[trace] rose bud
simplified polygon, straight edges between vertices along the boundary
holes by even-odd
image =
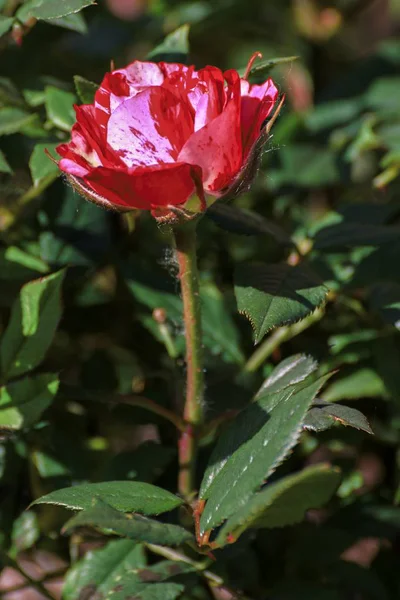
[[[263,142],[269,135],[263,123],[271,113],[279,92],[270,78],[261,85],[251,85],[246,79],[257,53],[251,58],[244,79],[234,70],[222,71],[215,67],[209,66],[199,70],[179,64],[142,62],[136,61],[124,68],[107,73],[95,95],[94,104],[75,106],[77,122],[72,129],[72,140],[67,144],[58,145],[57,151],[61,157],[59,168],[66,173],[71,183],[85,198],[106,207],[122,211],[136,209],[150,210],[155,217],[166,220],[175,214],[192,215],[203,211],[218,198],[237,194],[248,185],[254,175]]]

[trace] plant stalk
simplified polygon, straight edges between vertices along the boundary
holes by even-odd
[[[185,429],[181,434],[179,441],[179,469],[178,488],[181,495],[189,501],[191,500],[195,491],[195,475],[198,444],[198,433],[203,421],[203,405],[204,383],[202,347],[201,313],[196,248],[196,221],[189,221],[174,229],[174,234],[176,257],[179,269],[179,277],[183,302],[183,316],[185,329],[186,347],[186,393],[183,417],[185,424]]]

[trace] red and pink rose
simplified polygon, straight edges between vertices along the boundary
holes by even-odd
[[[279,93],[271,78],[261,84],[252,85],[234,70],[222,71],[212,65],[196,71],[194,67],[180,64],[142,62],[136,61],[126,67],[106,74],[95,96],[94,103],[75,107],[77,121],[72,130],[72,138],[69,143],[59,145],[57,150],[61,157],[58,167],[68,175],[73,184],[89,199],[109,207],[125,210],[136,208],[151,210],[156,216],[173,207],[185,208],[185,203],[196,194],[202,208],[231,189],[249,163],[260,136],[264,121],[270,115]]]

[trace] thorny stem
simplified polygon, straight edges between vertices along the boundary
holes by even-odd
[[[179,416],[156,402],[148,398],[139,395],[129,394],[109,396],[104,396],[92,394],[85,392],[82,396],[83,399],[87,401],[100,402],[107,404],[124,404],[137,407],[142,408],[167,420],[173,424],[177,429],[183,432],[185,429],[185,423]],[[71,398],[71,393],[67,387],[62,395],[67,399]]]
[[[178,488],[183,497],[190,501],[195,490],[195,474],[198,439],[198,433],[203,421],[203,402],[204,384],[202,346],[201,314],[196,249],[196,221],[188,221],[174,229],[174,234],[176,257],[179,269],[179,277],[183,302],[183,314],[186,342],[186,395],[183,416],[186,426],[180,437],[179,444],[179,469]]]
[[[292,325],[281,327],[274,332],[271,336],[266,339],[252,355],[244,366],[242,370],[246,373],[252,373],[258,370],[269,357],[282,343],[295,337],[321,319],[324,314],[324,309],[317,309],[316,311],[301,321]]]

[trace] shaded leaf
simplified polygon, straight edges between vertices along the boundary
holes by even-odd
[[[318,400],[313,406],[308,413],[304,423],[304,427],[313,431],[322,431],[327,429],[338,423],[342,425],[350,426],[370,434],[373,434],[367,419],[361,412],[353,408],[334,403],[329,403]]]
[[[84,17],[79,13],[72,13],[63,17],[46,20],[46,22],[52,25],[60,27],[83,34],[87,33],[87,26]]]
[[[68,572],[63,590],[63,600],[81,600],[87,593],[93,599],[97,596],[102,598],[109,597],[125,600],[133,595],[136,599],[161,600],[173,600],[182,590],[182,586],[175,584],[163,585],[159,583],[181,572],[186,572],[191,565],[170,561],[163,561],[150,567],[146,567],[145,555],[142,546],[130,540],[116,540],[108,543],[104,548],[88,552],[85,557],[73,566]]]
[[[113,482],[88,483],[57,490],[34,501],[33,504],[54,504],[73,510],[88,510],[92,508],[93,500],[99,499],[108,504],[115,510],[129,512],[137,512],[150,515],[163,513],[172,510],[184,502],[180,498],[165,490],[148,483],[128,481],[111,481]]]
[[[73,517],[67,522],[63,528],[63,533],[69,533],[74,529],[78,527],[89,526],[98,529],[137,541],[166,545],[178,545],[184,542],[192,539],[192,535],[182,527],[176,525],[166,524],[137,514],[131,515],[127,515],[112,507],[101,499],[96,499],[91,507],[84,510]]]
[[[327,377],[311,382],[307,380],[271,394],[265,393],[238,415],[233,423],[221,437],[210,459],[200,492],[200,498],[208,498],[201,520],[201,528],[203,532],[216,526],[246,504],[248,500],[284,459],[296,443],[301,431],[307,411]]]
[[[232,233],[247,235],[268,235],[272,237],[279,243],[285,246],[292,247],[293,243],[288,234],[274,223],[268,220],[256,213],[222,202],[216,202],[207,210],[206,215],[220,227]]]
[[[13,550],[17,553],[29,549],[36,543],[40,536],[40,530],[37,515],[32,511],[25,511],[14,521],[11,536]]]
[[[374,285],[368,297],[370,309],[380,314],[383,321],[396,327],[396,329],[400,329],[400,284],[393,282],[384,282]]]
[[[181,62],[185,63],[189,52],[189,37],[190,25],[185,24],[180,27],[168,35],[166,37],[163,42],[153,49],[148,55],[148,57],[155,61]]]
[[[142,545],[130,540],[116,540],[108,543],[104,548],[90,551],[68,571],[63,590],[64,600],[79,600],[83,595],[83,591],[91,588],[93,593],[101,594],[106,597],[121,580],[134,577],[133,571],[145,567],[146,563],[145,553]]]
[[[298,473],[288,476],[268,485],[261,491],[253,496],[240,510],[227,520],[217,538],[217,543],[224,544],[229,534],[237,538],[248,528],[270,528],[287,526],[303,521],[307,510],[320,507],[327,503],[339,485],[340,479],[340,471],[336,468],[323,464],[319,464],[307,468]]]
[[[0,37],[7,33],[11,28],[14,22],[14,18],[10,17],[7,17],[0,15]]]
[[[58,390],[59,384],[58,376],[51,374],[42,374],[32,377],[28,377],[0,387],[0,430],[20,430],[27,427],[31,427],[39,418],[44,411],[50,406]]]
[[[12,170],[5,157],[3,152],[0,149],[0,173],[5,173],[12,174],[13,171]]]
[[[176,449],[149,441],[142,444],[134,451],[128,451],[115,455],[111,460],[103,477],[106,479],[135,479],[150,483],[160,475],[171,462],[176,453]]]
[[[226,306],[223,295],[217,287],[210,282],[202,284],[200,292],[202,307],[203,320],[204,342],[213,354],[222,354],[228,362],[240,363],[244,361],[244,356],[240,348],[240,343],[238,331]]]
[[[86,202],[69,187],[65,192],[64,197],[56,204],[52,201],[41,214],[42,226],[43,230],[39,236],[41,256],[46,262],[56,266],[69,265],[90,265],[101,260],[110,248],[111,237],[109,217],[106,211],[92,203]]]
[[[4,135],[8,135],[20,132],[24,127],[32,123],[35,119],[35,115],[27,112],[21,109],[13,107],[5,107],[0,109],[0,136]]]
[[[77,12],[88,6],[95,4],[95,0],[63,0],[61,3],[60,0],[41,0],[35,7],[30,8],[30,15],[38,19],[58,19]]]
[[[99,87],[99,85],[78,75],[74,75],[74,82],[77,94],[82,103],[86,104],[90,104],[94,102],[94,98],[95,94]]]
[[[336,250],[362,246],[374,246],[395,241],[399,239],[400,231],[399,227],[381,225],[372,225],[361,223],[346,222],[329,226],[319,230],[314,239],[314,248],[320,250]]]
[[[341,377],[332,382],[323,394],[323,400],[330,402],[334,402],[347,399],[357,399],[365,397],[378,397],[385,396],[386,391],[382,380],[375,371],[369,368],[361,368]]]
[[[3,376],[7,378],[15,377],[32,369],[41,363],[51,343],[62,313],[61,298],[61,288],[65,271],[59,271],[55,273],[28,283],[22,287],[18,299],[14,302],[9,323],[1,339],[0,348],[1,371]]]
[[[75,120],[75,113],[72,105],[77,101],[75,95],[60,89],[53,86],[47,86],[45,89],[45,103],[47,115],[48,118],[55,126],[64,131],[70,132]]]
[[[239,312],[245,315],[251,322],[255,335],[255,342],[258,343],[270,329],[293,323],[302,319],[319,307],[325,300],[328,291],[317,275],[306,266],[302,265],[293,267],[286,264],[243,264],[236,269],[235,278],[235,292]]]

